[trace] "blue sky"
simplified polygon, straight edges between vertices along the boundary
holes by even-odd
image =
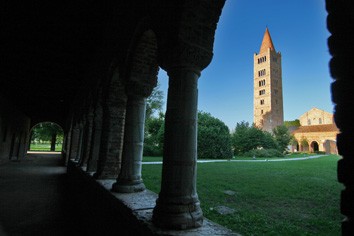
[[[213,61],[202,73],[199,79],[199,98],[198,109],[207,112],[223,121],[232,130],[241,121],[253,122],[253,53],[258,52],[267,26],[269,30],[276,50],[282,53],[282,63],[284,120],[293,120],[312,108],[316,107],[332,113],[333,109],[330,94],[330,84],[332,80],[329,74],[328,64],[330,59],[327,44],[329,33],[326,28],[326,13],[324,0],[298,0],[294,1],[284,0],[254,0],[250,1],[244,0],[227,0],[218,24],[215,37]],[[165,100],[167,96],[168,77],[164,71],[160,70],[159,77],[160,89],[164,92]]]

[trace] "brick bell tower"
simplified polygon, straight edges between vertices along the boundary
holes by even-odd
[[[265,131],[271,132],[276,127],[283,124],[284,120],[283,115],[283,106],[282,83],[281,53],[276,51],[269,32],[268,28],[266,28],[259,53],[254,53],[254,124],[258,127]]]

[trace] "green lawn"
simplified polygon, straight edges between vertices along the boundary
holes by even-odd
[[[337,182],[336,175],[336,167],[339,156],[332,155],[316,159],[284,162],[230,162],[208,163],[198,163],[198,175],[197,188],[204,216],[243,235],[340,235],[340,223],[343,217],[339,211],[339,201],[342,185]],[[160,180],[162,165],[143,165],[143,176],[144,182],[148,189],[158,193],[160,189]],[[229,215],[221,215],[214,210],[218,206],[227,206],[237,211]],[[231,196],[224,193],[225,189],[233,191],[237,194]]]
[[[318,154],[310,153],[294,153],[281,157],[275,157],[270,159],[285,159],[298,158],[311,156],[315,155],[319,155]],[[145,162],[153,162],[162,161],[162,157],[148,156],[144,156],[142,161]],[[251,157],[245,157],[237,156],[232,159],[233,160],[253,160],[253,158]],[[266,159],[268,158],[260,157],[259,157],[255,159],[262,160]],[[321,155],[323,155],[322,153]],[[203,158],[202,160],[204,160]]]
[[[50,151],[50,143],[46,143],[42,144],[31,144],[30,147],[29,151]],[[57,144],[55,148],[55,151],[61,151],[62,149],[62,144]]]

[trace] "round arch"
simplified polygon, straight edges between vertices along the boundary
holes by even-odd
[[[62,151],[62,147],[64,138],[64,129],[58,124],[54,122],[49,121],[45,121],[43,122],[39,122],[32,126],[30,130],[30,134],[28,144],[28,150],[31,151]]]
[[[318,152],[319,150],[319,145],[317,141],[312,141],[310,145],[310,152]]]

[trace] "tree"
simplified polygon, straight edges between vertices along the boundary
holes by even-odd
[[[164,103],[163,100],[163,93],[160,89],[159,83],[153,90],[152,94],[147,98],[146,111],[145,121],[144,138],[144,147],[143,156],[162,156],[162,146],[160,140],[160,130],[163,125],[164,127],[164,115],[162,111],[162,107]]]
[[[273,129],[273,133],[274,137],[279,149],[279,151],[283,152],[286,151],[287,147],[292,139],[292,135],[290,133],[288,129],[285,125],[280,125],[282,126],[277,126],[277,127]]]
[[[43,122],[34,127],[32,131],[31,140],[35,140],[36,139],[46,141],[50,141],[51,145],[50,151],[55,151],[55,146],[57,142],[57,138],[62,140],[63,135],[63,131],[61,127],[58,125],[54,123],[50,122]]]
[[[309,151],[309,145],[308,141],[306,137],[302,137],[300,141],[300,143],[302,147],[302,151]]]
[[[229,129],[225,124],[225,123],[218,119],[205,112],[198,112],[198,158],[202,158],[229,159],[233,157],[231,146],[231,138],[230,134]]]
[[[162,107],[164,103],[163,101],[164,97],[163,91],[160,90],[160,84],[158,83],[156,87],[153,90],[151,95],[147,98],[146,111],[146,119],[150,119],[154,114],[163,112],[162,111]]]
[[[163,142],[161,142],[161,134],[162,136],[162,141],[163,139],[163,133],[161,133],[164,126],[164,116],[161,112],[159,116],[160,117],[151,117],[147,119],[145,125],[144,150],[143,152],[145,156],[161,156],[162,154],[163,146]]]
[[[232,142],[234,150],[235,155],[242,155],[252,150],[261,149],[277,149],[277,145],[272,136],[269,132],[263,131],[259,128],[254,125],[250,126],[248,122],[242,121],[241,123],[237,123],[235,130],[232,136]]]
[[[284,121],[284,124],[287,128],[292,127],[299,127],[300,125],[300,121],[297,119],[296,119],[292,121]]]
[[[232,142],[234,150],[234,154],[237,155],[241,154],[251,149],[250,146],[252,145],[248,144],[247,144],[244,142],[249,140],[245,138],[248,136],[248,132],[250,128],[249,123],[244,121],[240,122],[242,123],[237,123],[236,126],[235,130],[232,136]]]

